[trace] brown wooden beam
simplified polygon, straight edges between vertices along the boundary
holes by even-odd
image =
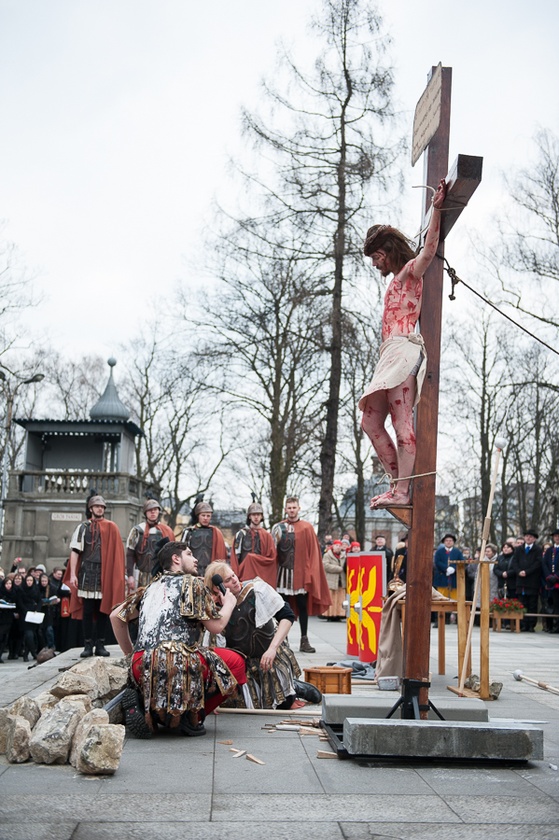
[[[435,514],[435,474],[414,479],[412,492],[413,522],[410,533],[406,577],[407,625],[404,643],[404,677],[408,680],[428,682],[429,674],[431,593],[433,561],[433,533]],[[425,273],[420,328],[425,341],[427,356],[427,369],[416,417],[417,451],[414,474],[432,473],[436,470],[438,422],[440,357],[442,310],[443,274],[443,261],[435,258]],[[441,115],[439,127],[425,152],[425,166],[424,183],[435,186],[448,174],[448,162],[452,68],[442,68]],[[425,704],[429,698],[427,688],[420,691],[420,703]],[[440,241],[438,255],[444,257],[444,241]],[[431,194],[426,196],[426,213],[431,204]]]
[[[444,241],[480,183],[482,178],[482,167],[483,161],[482,157],[459,154],[452,166],[446,178],[447,186],[447,195],[442,208],[440,241]]]

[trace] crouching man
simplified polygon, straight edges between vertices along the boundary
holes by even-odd
[[[125,655],[132,654],[130,674],[132,687],[126,690],[122,703],[127,731],[137,737],[149,738],[157,723],[179,729],[184,735],[205,735],[204,718],[241,684],[246,682],[244,659],[239,653],[226,649],[214,650],[201,644],[205,629],[212,634],[220,634],[227,624],[236,605],[236,598],[229,590],[216,601],[197,573],[197,560],[184,543],[168,542],[158,551],[157,560],[162,571],[146,588],[137,590],[111,613],[111,621],[117,641]],[[128,622],[139,617],[137,642],[133,646],[128,629]]]
[[[214,562],[206,569],[205,580],[207,586],[212,588],[215,598],[220,597],[219,578],[226,592],[235,596],[235,607],[223,634],[226,646],[241,652],[246,658],[247,686],[242,698],[238,698],[237,705],[250,708],[275,709],[298,709],[305,705],[303,700],[313,703],[319,703],[323,697],[315,686],[297,679],[302,672],[287,641],[287,636],[296,617],[288,603],[268,584],[257,577],[250,581],[241,582],[231,567],[221,562]]]

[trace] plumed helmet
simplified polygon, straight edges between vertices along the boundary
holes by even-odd
[[[146,514],[149,510],[158,508],[157,509],[161,510],[161,504],[155,499],[149,499],[144,502],[143,509],[143,513]]]
[[[262,505],[257,502],[252,502],[247,509],[247,516],[254,514],[259,513],[263,515],[264,511]]]
[[[88,507],[90,510],[93,506],[100,505],[106,508],[107,506],[106,502],[101,495],[94,495],[89,498],[88,503]]]

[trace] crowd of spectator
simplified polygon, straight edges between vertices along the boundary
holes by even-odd
[[[64,638],[64,618],[69,617],[68,602],[69,591],[62,581],[64,570],[56,566],[49,576],[43,564],[25,569],[20,558],[16,558],[8,575],[0,568],[0,664],[6,652],[9,660],[22,658],[25,663],[31,659],[36,660],[41,650],[49,649],[53,651],[65,649]]]

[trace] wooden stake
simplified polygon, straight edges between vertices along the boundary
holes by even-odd
[[[482,575],[478,568],[474,590],[472,607],[468,629],[465,654],[458,691],[463,692],[466,678],[466,673],[471,647],[472,635]],[[495,491],[501,449],[497,447],[497,452],[494,467],[490,492],[484,524],[480,554],[480,565],[484,562],[485,550],[489,535],[493,502]],[[480,669],[485,668],[485,673],[480,673],[480,683],[482,687],[487,680],[487,689],[485,697],[480,689],[480,699],[489,699],[488,685],[489,681],[489,627],[487,622],[486,635],[486,640],[480,639],[483,652],[481,656]]]

